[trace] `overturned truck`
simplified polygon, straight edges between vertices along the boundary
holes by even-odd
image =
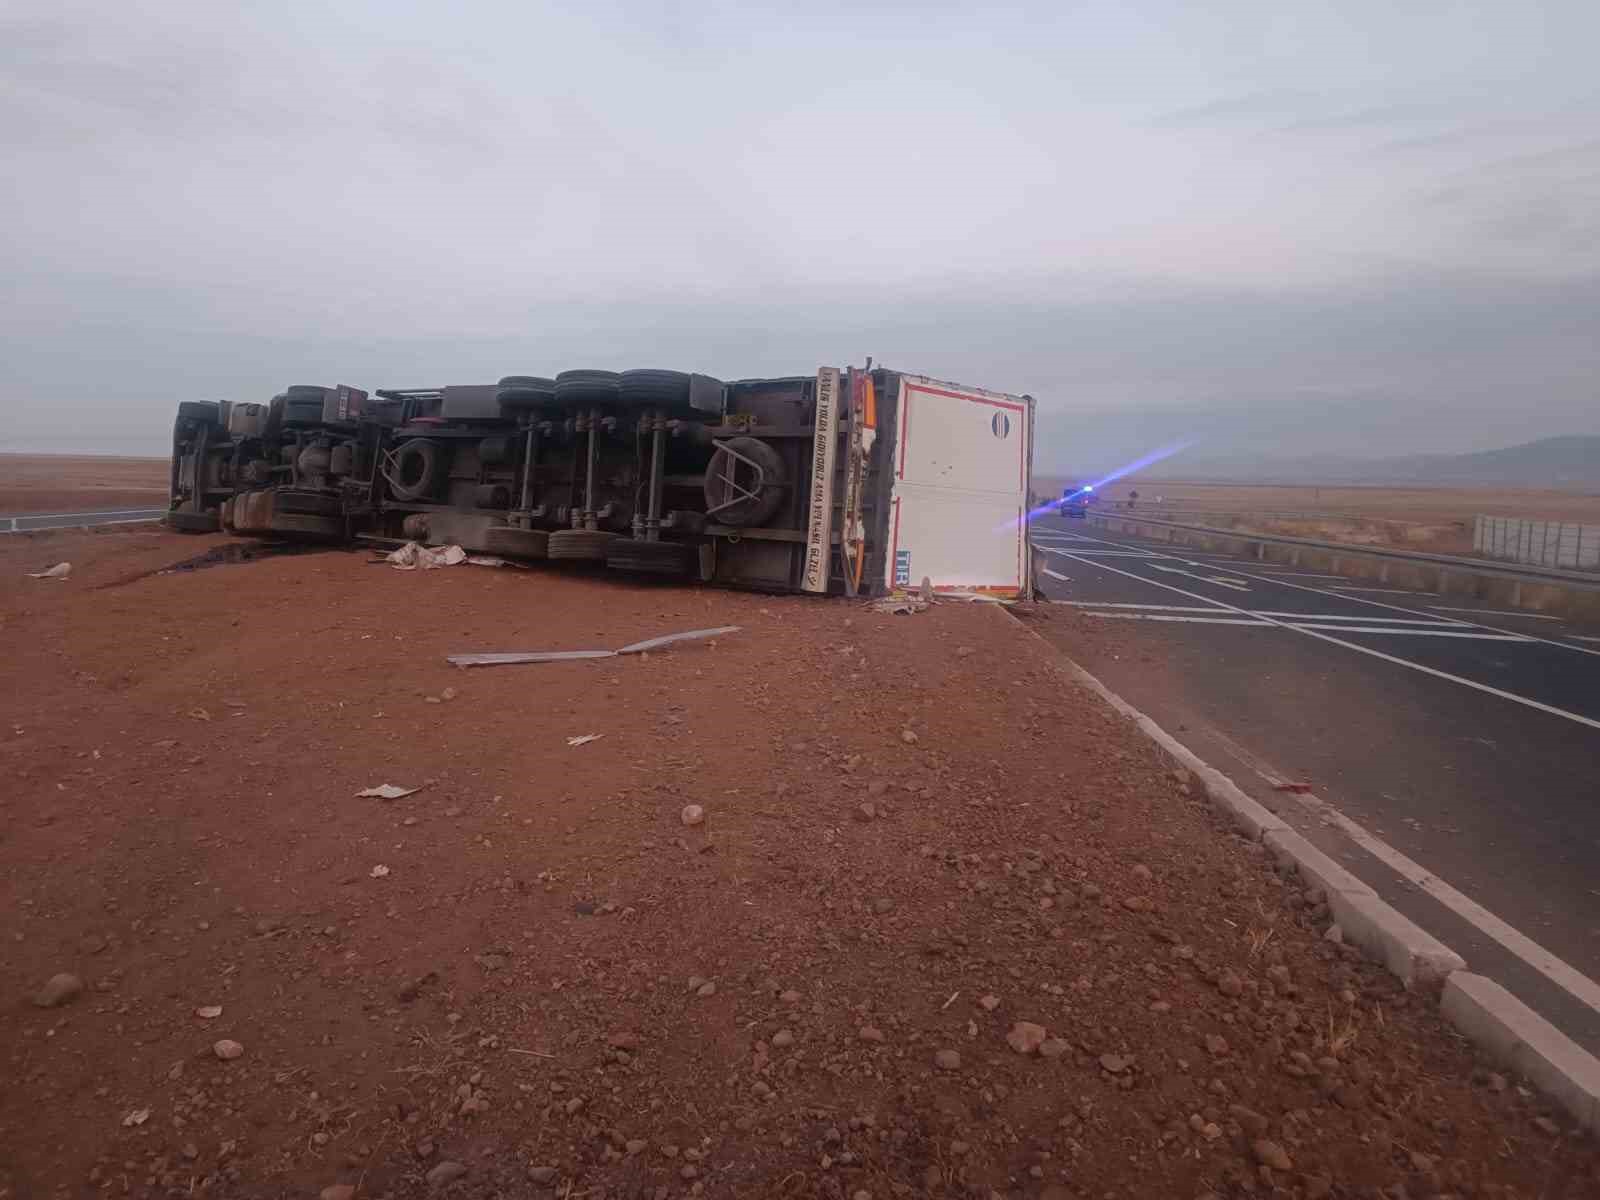
[[[762,589],[873,595],[928,580],[938,589],[1028,594],[1026,534],[1034,401],[870,366],[865,369],[823,368],[812,375],[727,382],[671,370],[569,371],[553,377],[509,376],[494,384],[366,391],[350,387],[292,386],[266,403],[184,402],[174,426],[169,524],[173,529],[282,539],[457,544],[472,553],[519,560],[602,564],[613,569]]]

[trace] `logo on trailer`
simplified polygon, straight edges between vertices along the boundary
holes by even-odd
[[[1005,412],[996,412],[991,419],[991,428],[995,438],[1004,439],[1008,437],[1011,427],[1010,417]]]

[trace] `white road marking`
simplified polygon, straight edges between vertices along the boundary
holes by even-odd
[[[1256,615],[1280,617],[1305,621],[1358,621],[1366,623],[1407,624],[1430,626],[1451,626],[1459,628],[1473,628],[1472,624],[1449,619],[1430,619],[1375,617],[1364,614],[1312,614],[1289,611],[1269,610],[1252,610]]]
[[[1181,612],[1196,612],[1201,613],[1215,611],[1209,606],[1189,606],[1111,602],[1098,602],[1071,600],[1064,600],[1057,603],[1090,608],[1110,608]]]
[[[1170,622],[1200,623],[1218,625],[1238,625],[1271,628],[1275,627],[1273,622],[1256,619],[1245,619],[1214,617],[1186,616],[1148,613],[1091,611],[1085,615],[1108,619],[1131,619]]]
[[[1394,594],[1424,596],[1439,594],[1432,592],[1418,591],[1410,589],[1402,589],[1375,587],[1366,587],[1351,585],[1331,585],[1325,590],[1332,591],[1349,591],[1379,594]]]
[[[1249,591],[1248,585],[1241,580],[1231,580],[1216,576],[1204,576],[1172,567],[1156,564],[1151,564],[1154,569],[1195,579],[1204,582],[1208,582],[1240,591]]]
[[[1482,633],[1470,630],[1384,626],[1385,627],[1354,625],[1293,623],[1292,627],[1299,630],[1322,630],[1395,635],[1425,636],[1512,642],[1529,642],[1534,640],[1518,634]]]
[[[1361,596],[1341,594],[1337,591],[1283,580],[1276,580],[1242,571],[1236,571],[1239,576],[1265,583],[1277,583],[1283,587],[1309,592],[1316,595],[1343,600],[1419,617],[1427,615],[1423,610],[1405,607],[1389,602],[1371,600]],[[1530,640],[1588,655],[1600,656],[1600,651],[1563,641],[1526,634]],[[1481,622],[1468,622],[1476,627],[1495,632],[1522,632],[1488,625]],[[1091,539],[1107,545],[1126,545],[1104,539]],[[1156,581],[1134,576],[1152,584]],[[1432,595],[1435,593],[1409,593],[1415,595]],[[1178,556],[1168,554],[1164,557],[1174,558]],[[1202,596],[1197,598],[1209,600],[1211,598]]]
[[[1269,568],[1255,567],[1255,571],[1261,574],[1270,576],[1274,578],[1283,577],[1315,578],[1320,579],[1339,579],[1347,578],[1343,576],[1312,573],[1274,570]]]
[[[1063,575],[1048,568],[1042,568],[1042,573],[1047,576],[1065,582],[1070,582],[1070,577]],[[1071,603],[1069,602],[1061,602],[1064,603]]]
[[[1402,658],[1310,628],[1297,628],[1275,618],[1261,618],[1312,638],[1337,645],[1435,677],[1443,679],[1600,730],[1600,720],[1595,719],[1476,681]],[[1250,611],[1172,585],[1158,582],[1108,564],[1067,554],[1084,564],[1169,590],[1192,599],[1209,602],[1217,607],[1248,616]],[[1291,587],[1301,587],[1305,585],[1284,584]]]
[[[1108,557],[1122,557],[1145,558],[1151,557],[1148,553],[1135,551],[1082,550],[1075,550],[1074,553]],[[1047,546],[1035,546],[1035,548],[1047,552],[1058,552],[1058,548]]]
[[[1437,606],[1427,606],[1434,611],[1440,611],[1504,616],[1521,617],[1536,619],[1560,621],[1562,619],[1553,615],[1519,611],[1497,610],[1485,610],[1459,607]]]

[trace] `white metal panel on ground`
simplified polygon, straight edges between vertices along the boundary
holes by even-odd
[[[1026,515],[1033,405],[1026,399],[914,376],[900,377],[891,518],[891,549],[886,566],[890,586],[914,586],[927,577],[936,588],[1021,592],[1026,589]]]

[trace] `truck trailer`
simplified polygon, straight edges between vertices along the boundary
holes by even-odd
[[[1029,596],[1027,529],[1034,400],[872,366],[823,369],[808,375],[730,381],[673,370],[568,371],[552,377],[507,376],[496,384],[392,389],[294,385],[263,403],[183,402],[174,425],[168,524],[176,530],[335,543],[458,545],[470,554],[515,560],[602,564],[612,569],[755,589],[874,596],[929,581],[934,589]]]

